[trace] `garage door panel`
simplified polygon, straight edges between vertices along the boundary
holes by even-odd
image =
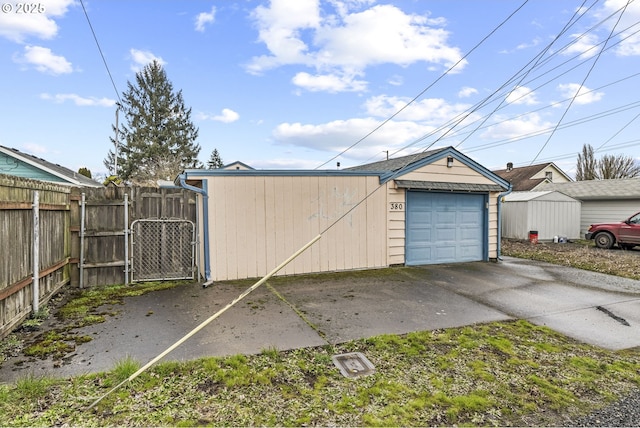
[[[442,246],[437,248],[436,253],[437,257],[435,259],[435,263],[445,263],[449,261],[456,256],[456,250],[455,246],[449,246]]]
[[[481,216],[480,213],[474,212],[461,212],[458,216],[460,220],[461,225],[469,225],[473,227],[477,226],[481,222],[482,218],[482,214]]]
[[[430,247],[415,247],[413,251],[413,258],[415,258],[415,260],[432,259],[433,257],[432,252],[432,248]],[[408,261],[407,264],[409,264]]]
[[[482,234],[477,230],[475,229],[463,228],[461,229],[460,230],[460,239],[462,242],[467,241],[472,241],[474,246],[475,244],[476,246],[477,241],[482,239]]]
[[[431,228],[427,229],[415,229],[410,241],[415,243],[418,244],[421,242],[427,241],[431,241],[432,239],[432,233]]]
[[[457,194],[408,191],[407,195],[406,252],[406,264],[411,265],[483,260],[485,252],[485,195],[479,194]]]

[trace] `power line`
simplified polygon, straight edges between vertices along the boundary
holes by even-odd
[[[560,118],[552,132],[532,161],[531,164],[535,162],[539,156],[546,147],[558,128],[573,104],[575,100],[578,96],[585,83],[598,62],[604,50],[608,41],[610,40],[614,33],[616,28],[625,12],[627,7],[631,2],[633,0],[628,0],[621,13],[620,13],[616,22],[604,44],[602,49],[600,50],[588,72],[585,76],[574,96]]]
[[[109,68],[106,60],[95,32],[90,20],[84,4],[83,0],[79,0],[81,5],[88,24],[99,52],[102,59],[108,75],[112,84],[114,90],[119,103],[121,103],[120,94],[117,88]]]
[[[570,20],[566,23],[564,27],[548,45],[525,66],[520,69],[516,74],[517,77],[529,64],[534,63],[522,76],[514,88],[505,97],[501,99],[497,107],[481,121],[474,131],[468,134],[468,136],[462,139],[462,141],[455,146],[456,148],[463,144],[470,136],[489,120],[489,119],[507,100],[508,96],[512,93],[514,89],[520,86],[524,80],[540,63],[546,54],[560,37],[573,25],[573,21],[582,7],[577,8]],[[595,3],[593,3],[591,7],[582,13],[581,16],[584,16]],[[498,91],[505,87],[510,82],[507,82],[497,90]],[[586,4],[586,0],[583,1],[582,5]]]
[[[314,169],[318,169],[334,160],[354,147],[376,132],[407,108],[412,104],[437,83],[447,75],[461,63],[508,21],[521,9],[527,4],[529,0],[525,0],[524,2],[479,42],[469,51],[454,64],[412,99],[401,108],[381,123],[371,131],[351,145],[319,166]]]
[[[506,92],[496,95],[505,87],[516,80],[526,67],[524,66],[508,80],[491,94],[464,112],[442,125],[394,152],[395,154],[412,146],[439,132],[444,131],[436,140],[423,149],[426,150],[431,147],[437,142],[445,138],[455,127],[459,125],[473,113],[490,104],[497,100],[498,96],[502,97]],[[574,21],[574,20],[581,8],[577,9],[573,16],[567,23],[563,29],[545,49],[544,51],[536,55],[528,64],[531,64],[537,57],[539,61],[541,56],[552,47],[553,43],[565,32],[590,10],[596,4],[594,3]],[[491,115],[501,107],[499,106],[490,114],[485,117],[482,123],[486,122]],[[534,66],[522,76],[520,84],[530,71],[538,67]],[[476,122],[476,121],[463,127],[466,128]],[[476,129],[469,134],[469,136],[478,130]],[[552,54],[549,58],[553,57],[556,54]]]

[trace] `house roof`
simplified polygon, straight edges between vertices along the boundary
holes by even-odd
[[[396,172],[414,163],[439,153],[446,149],[446,148],[437,149],[400,157],[357,166],[343,169],[346,171],[357,171]]]
[[[628,179],[594,180],[570,182],[568,183],[546,183],[541,185],[540,189],[545,190],[557,190],[576,199],[583,200],[606,200],[629,199],[640,199],[640,178],[631,178]]]
[[[226,170],[221,168],[217,169],[190,169],[186,170],[176,178],[176,184],[181,178],[188,179],[194,177],[226,175],[277,176],[378,176],[381,183],[394,179],[445,157],[450,157],[472,169],[494,182],[496,186],[491,186],[481,189],[486,192],[489,187],[494,191],[507,190],[510,186],[508,182],[476,162],[461,153],[451,146],[410,155],[339,170]],[[471,191],[468,187],[464,191]]]
[[[232,167],[239,166],[243,167],[249,170],[254,170],[254,168],[240,161],[235,161],[221,167],[221,168],[226,169],[231,169]]]
[[[571,178],[553,163],[545,163],[543,164],[539,164],[508,169],[494,170],[493,172],[511,183],[514,191],[529,191],[535,188],[542,183],[549,181],[545,178],[531,178],[546,168],[551,165],[566,178],[571,181]]]
[[[450,157],[492,180],[503,190],[507,190],[510,186],[508,182],[501,177],[464,155],[453,147],[451,146],[432,150],[392,159],[372,163],[345,169],[347,171],[369,171],[378,173],[382,182],[384,182],[422,167],[445,157]]]
[[[42,180],[47,181],[53,181],[57,183],[77,186],[98,187],[102,187],[102,184],[85,176],[60,165],[49,162],[43,159],[20,151],[16,149],[3,146],[0,146],[0,153],[43,171],[49,175],[57,178],[57,180]],[[5,174],[13,175],[10,170]],[[27,175],[26,178],[34,178]]]
[[[554,201],[571,201],[580,202],[570,196],[566,195],[561,192],[550,190],[545,191],[525,191],[513,192],[505,197],[505,202],[526,202],[535,200]]]

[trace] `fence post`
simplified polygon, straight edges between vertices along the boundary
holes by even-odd
[[[129,234],[129,226],[128,221],[129,223],[128,208],[129,207],[128,200],[128,195],[126,192],[124,195],[124,250],[125,256],[124,254],[125,261],[124,259],[125,269],[125,284],[128,285],[129,283],[129,238],[128,240]]]
[[[85,221],[85,193],[81,193],[81,208],[80,231],[80,243],[79,266],[79,288],[84,288],[84,255]]]
[[[39,191],[35,190],[33,197],[33,243],[32,252],[33,272],[32,281],[33,291],[32,289],[33,300],[32,307],[34,317],[39,310],[39,246],[40,248],[39,236],[40,232],[39,227]]]

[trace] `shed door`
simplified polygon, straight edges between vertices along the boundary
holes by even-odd
[[[485,213],[486,195],[482,194],[436,193],[413,191],[407,191],[406,229],[406,265],[412,265],[475,261],[484,260],[485,256],[486,226]]]

